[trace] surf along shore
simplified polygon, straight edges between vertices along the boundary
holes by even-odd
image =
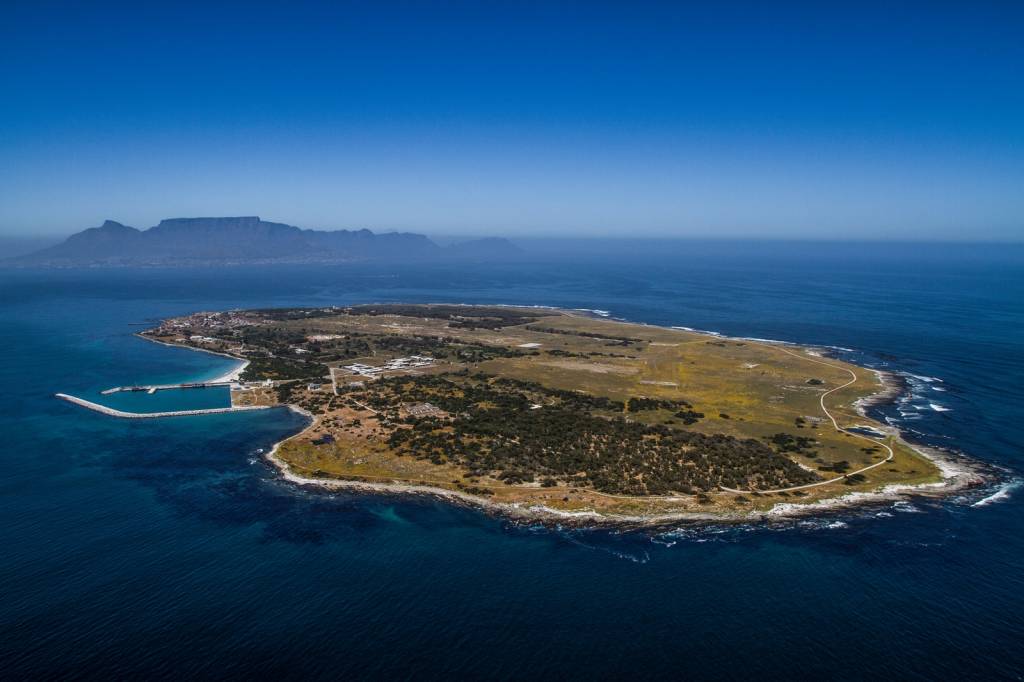
[[[287,403],[287,407],[305,416],[310,421],[305,428],[275,444],[264,456],[286,480],[301,485],[333,490],[347,490],[400,495],[428,495],[515,519],[547,523],[589,525],[599,524],[652,525],[684,521],[729,521],[742,522],[818,514],[864,504],[896,501],[911,496],[943,496],[986,482],[981,468],[964,457],[907,443],[896,429],[871,420],[867,433],[876,432],[874,437],[846,430],[860,425],[849,422],[850,414],[841,415],[842,425],[829,415],[824,394],[821,399],[821,410],[838,432],[889,449],[889,457],[862,469],[848,471],[847,476],[880,466],[892,459],[892,451],[884,442],[898,442],[936,467],[940,475],[926,482],[883,484],[868,490],[833,490],[840,477],[782,490],[814,489],[815,497],[806,500],[768,499],[773,491],[722,489],[722,496],[755,498],[756,505],[745,508],[739,505],[712,509],[647,509],[632,511],[594,505],[568,509],[530,500],[497,500],[469,491],[440,486],[434,481],[384,475],[343,474],[300,471],[280,456],[282,447],[307,439],[322,426],[321,417],[294,403]],[[751,343],[785,348],[784,352],[812,363],[831,365],[823,350],[782,342],[732,338],[688,330],[686,334],[706,343],[734,342],[740,345]],[[877,376],[879,391],[861,397],[851,406],[868,421],[867,408],[898,398],[904,389],[893,375],[868,368],[861,368]],[[654,501],[669,507],[688,496],[678,494],[635,496],[590,491],[593,496],[608,498],[617,503],[622,500]],[[243,363],[217,380],[237,381],[249,363],[248,359],[224,352],[164,341],[140,334],[142,338],[159,343],[217,354],[239,360]],[[557,311],[561,314],[581,316],[580,311]],[[666,330],[648,325],[633,325],[651,330]],[[833,368],[849,370],[837,363]]]

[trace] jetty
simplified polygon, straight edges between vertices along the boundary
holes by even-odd
[[[212,382],[200,382],[173,384],[153,385],[121,386],[111,388],[101,391],[101,394],[106,395],[122,392],[146,392],[150,394],[163,390],[186,389],[220,387],[228,387],[237,382],[225,381],[216,381]]]
[[[58,392],[55,397],[106,415],[122,418],[137,419],[156,418],[213,414],[238,412],[268,409],[272,406],[261,405],[249,406],[239,406],[173,411],[142,413],[124,411],[106,406],[74,396]]]

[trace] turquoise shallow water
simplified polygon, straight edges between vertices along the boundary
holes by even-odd
[[[161,390],[151,394],[147,392],[121,392],[112,394],[93,396],[86,398],[104,405],[125,411],[145,413],[230,407],[230,396],[228,387],[209,387],[202,388]]]
[[[175,271],[0,273],[2,476],[0,480],[0,585],[0,674],[6,679],[33,677],[338,677],[659,678],[782,678],[1017,679],[1024,670],[1024,491],[1016,488],[1024,441],[1020,412],[1024,321],[1024,254],[1020,248],[827,246],[695,243],[579,251],[573,261],[544,256],[515,266],[294,268]],[[303,425],[289,410],[144,421],[115,420],[53,399],[58,390],[89,397],[108,386],[207,379],[231,367],[226,359],[147,343],[132,334],[159,317],[202,309],[382,300],[526,303],[602,309],[628,319],[844,347],[858,360],[905,373],[912,393],[881,413],[922,441],[965,451],[1004,469],[991,486],[956,499],[880,506],[812,521],[740,526],[683,526],[642,533],[524,527],[429,499],[313,492],[283,483],[257,453]],[[187,402],[221,397],[183,391],[114,400]]]

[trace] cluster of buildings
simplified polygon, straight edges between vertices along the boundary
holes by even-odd
[[[164,321],[158,329],[167,334],[180,333],[186,329],[233,329],[254,324],[257,320],[242,311],[229,311],[225,312],[201,312]]]
[[[405,406],[406,411],[410,416],[419,418],[426,417],[443,417],[447,415],[444,411],[430,403],[419,403]]]
[[[240,381],[232,382],[230,390],[234,391],[249,390],[260,388],[273,388],[274,384],[273,380],[268,378],[262,380],[243,382]]]
[[[428,366],[434,364],[434,359],[430,357],[414,355],[390,360],[383,365],[379,366],[373,366],[360,363],[355,363],[343,366],[343,369],[347,370],[353,374],[369,377],[373,377],[379,375],[384,372],[405,370]]]

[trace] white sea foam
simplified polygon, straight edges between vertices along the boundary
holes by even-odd
[[[764,338],[754,337],[736,337],[742,340],[764,343],[772,344],[787,345],[797,345],[792,342],[781,340]]]
[[[925,394],[930,391],[946,392],[947,389],[936,385],[944,381],[940,378],[903,372],[896,373],[905,379],[908,389],[897,401],[896,408],[902,420],[911,421],[921,419],[922,413],[935,412],[945,412],[952,411],[952,409],[940,403],[931,401]]]
[[[528,511],[542,513],[557,517],[582,519],[585,518],[601,518],[599,513],[592,511],[575,511],[561,510],[541,505],[534,505],[526,507]],[[512,507],[520,507],[519,504],[513,503]]]
[[[1002,486],[994,493],[972,504],[971,507],[981,507],[1005,501],[1011,497],[1013,492],[1019,489],[1022,485],[1022,481],[1018,480],[1014,480]]]
[[[707,330],[703,330],[685,326],[672,326],[669,328],[675,329],[697,333],[720,337],[723,335],[719,332]]]
[[[796,527],[814,530],[837,529],[847,528],[849,526],[846,522],[838,520],[810,519],[796,521]]]

